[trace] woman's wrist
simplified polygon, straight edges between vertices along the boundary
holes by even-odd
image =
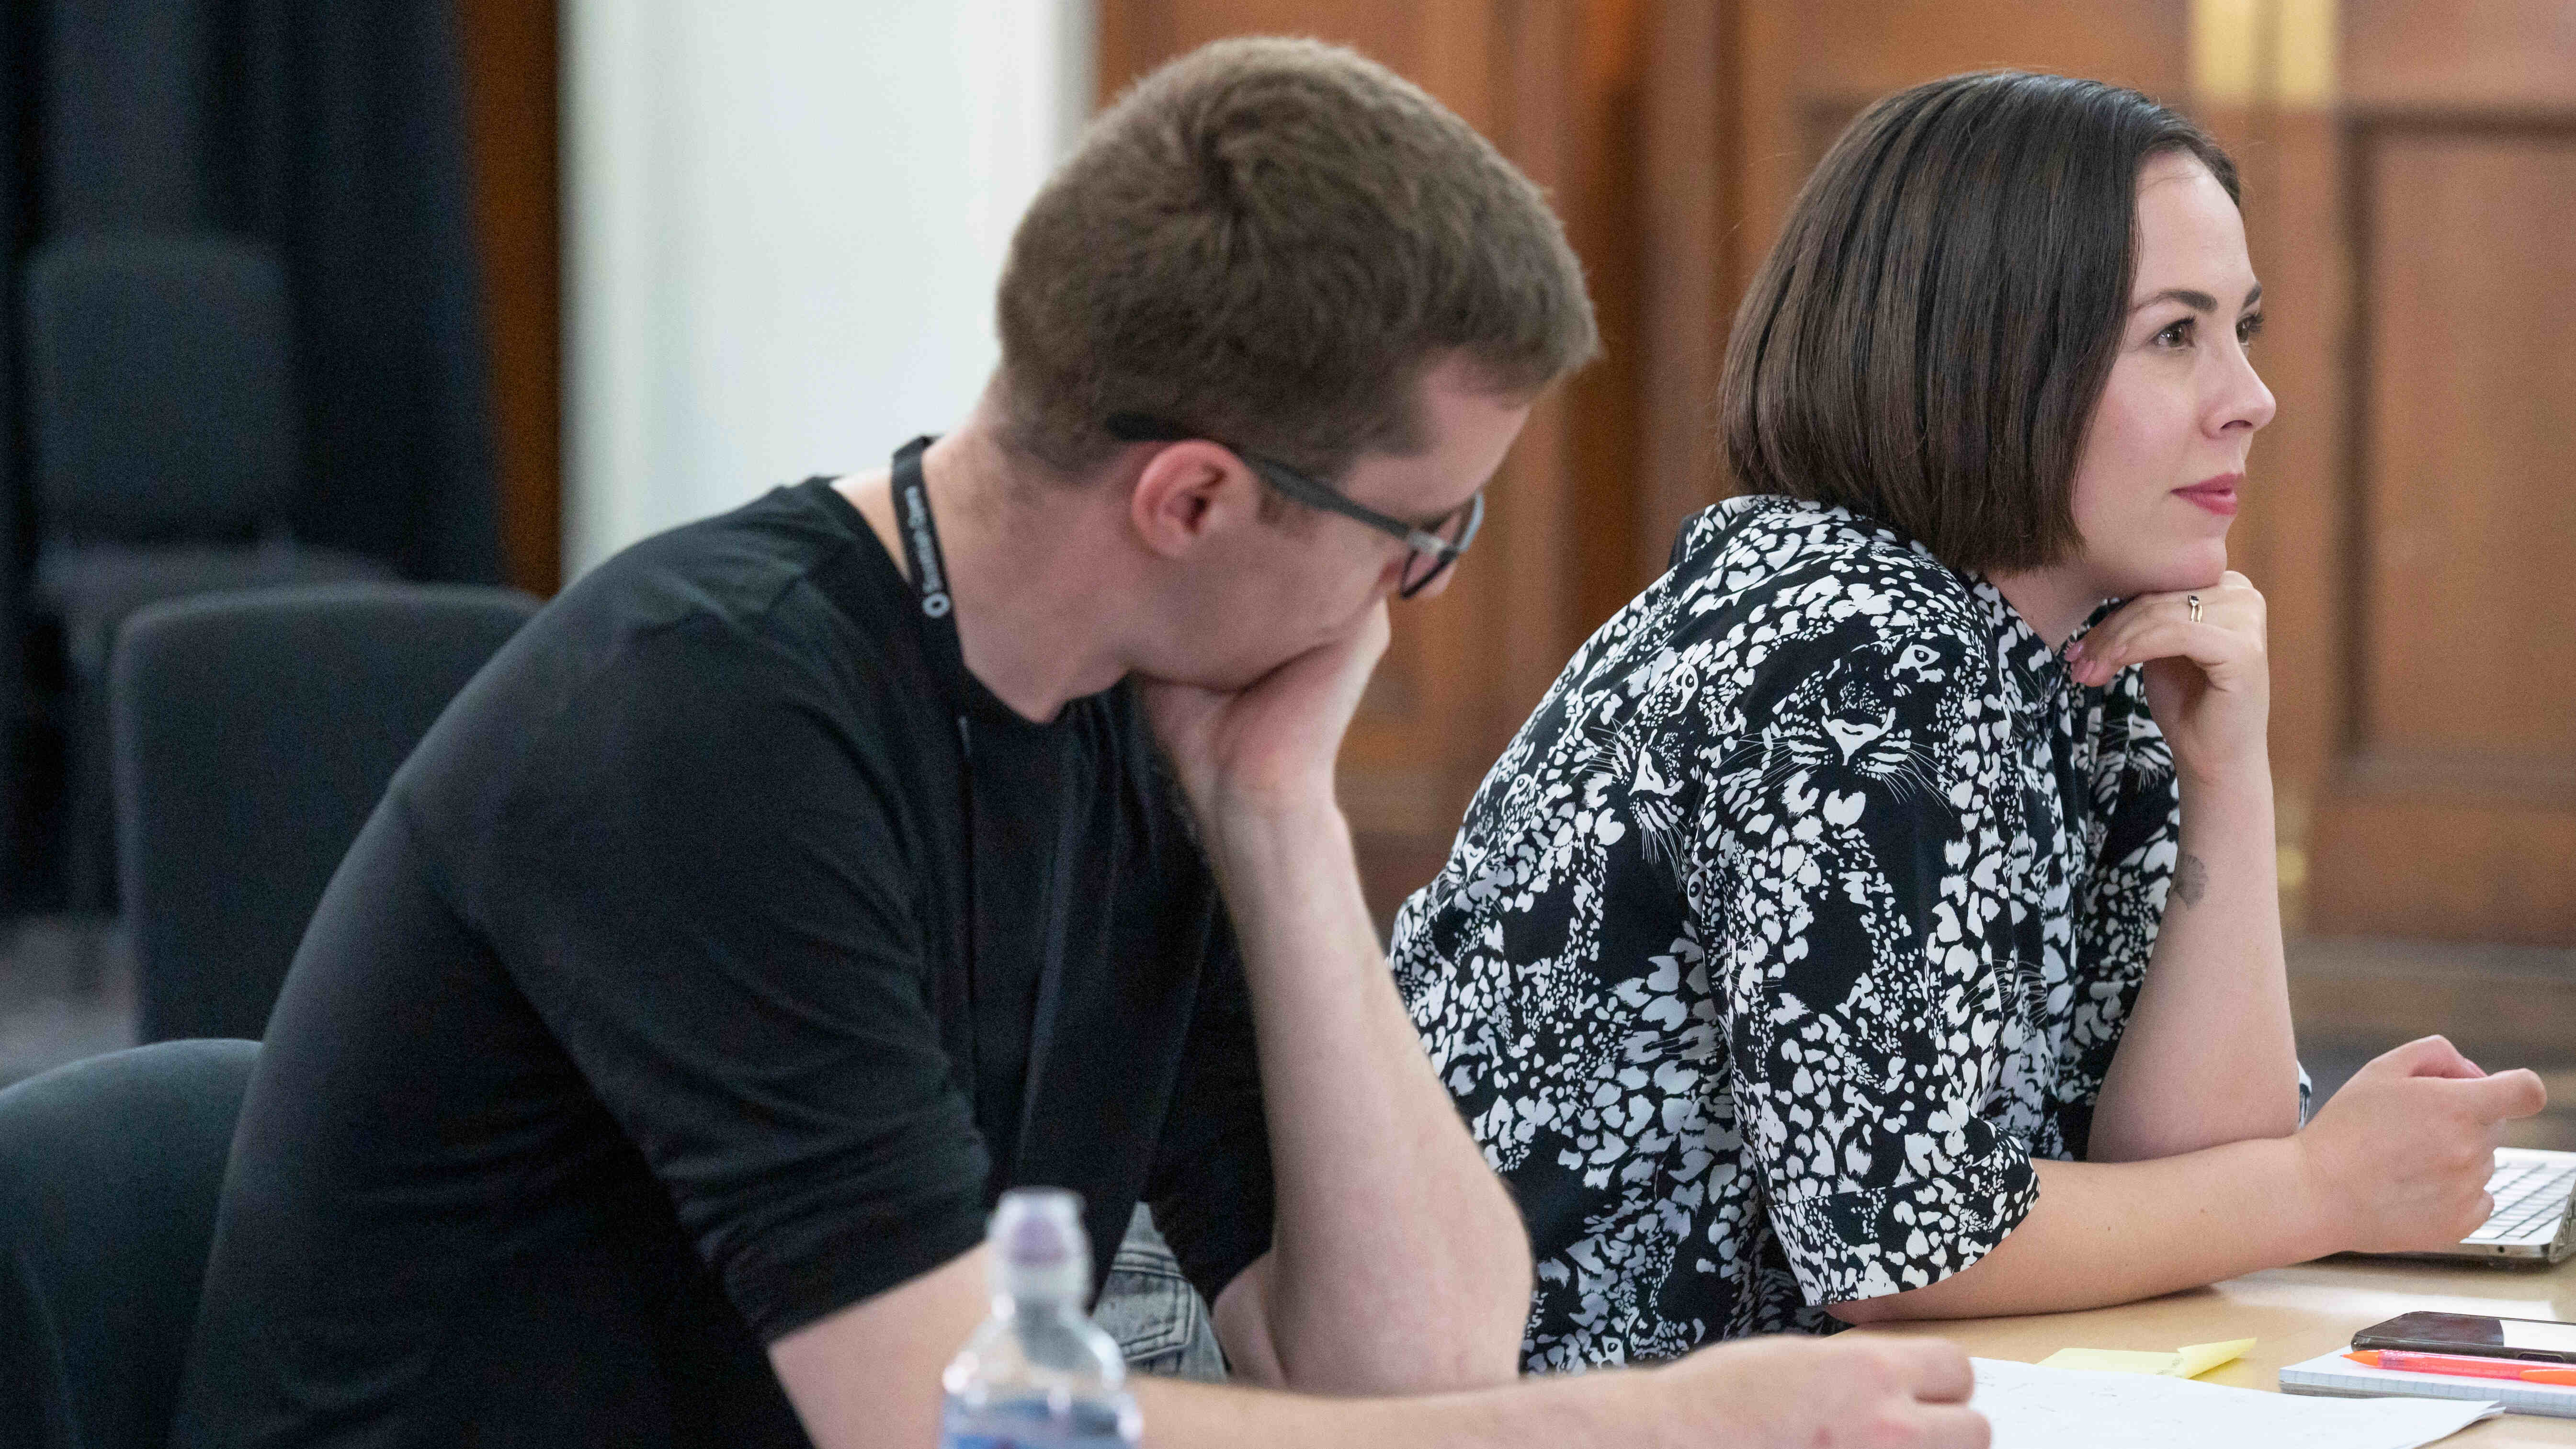
[[[2176,779],[2186,805],[2256,807],[2268,815],[2273,805],[2273,779],[2267,754],[2258,751],[2250,757],[2201,765],[2191,764],[2176,756]]]
[[[2292,1216],[2294,1262],[2304,1262],[2350,1249],[2354,1238],[2348,1202],[2338,1175],[2327,1154],[2320,1151],[2312,1129],[2303,1129],[2288,1138],[2273,1139],[2266,1145],[2277,1145],[2287,1159],[2289,1189],[2281,1196]]]

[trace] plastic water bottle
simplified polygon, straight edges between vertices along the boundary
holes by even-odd
[[[1091,1278],[1090,1250],[1075,1194],[1059,1189],[1015,1189],[1004,1194],[988,1226],[993,1313],[946,1369],[941,1449],[1122,1449],[1137,1442],[1142,1422],[1133,1398],[1124,1388],[1125,1364],[1115,1340],[1089,1320],[1081,1307]]]

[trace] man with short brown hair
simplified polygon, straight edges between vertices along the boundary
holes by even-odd
[[[1527,397],[1590,359],[1598,341],[1579,266],[1541,192],[1479,135],[1417,88],[1343,50],[1313,43],[1237,39],[1212,44],[1152,74],[1100,119],[1031,205],[1015,232],[996,308],[1004,355],[999,418],[1005,438],[1059,474],[1087,476],[1120,448],[1107,422],[1123,412],[1172,419],[1315,477],[1335,477],[1363,451],[1417,454],[1426,444],[1413,386],[1436,358],[1456,354],[1490,395]]]
[[[923,1446],[936,1434],[940,1368],[987,1310],[983,1214],[1013,1184],[1075,1187],[1104,1250],[1145,1199],[1208,1300],[1236,1377],[1332,1399],[1148,1381],[1137,1391],[1152,1443],[1784,1441],[1865,1428],[1881,1443],[1982,1443],[1958,1354],[1926,1345],[1758,1345],[1648,1373],[1512,1388],[1531,1265],[1516,1209],[1459,1123],[1398,1002],[1361,899],[1331,774],[1338,741],[1386,636],[1386,600],[1439,588],[1537,391],[1594,350],[1578,268],[1535,190],[1452,115],[1374,64],[1311,42],[1211,46],[1147,79],[1103,119],[1028,214],[1002,290],[1003,368],[965,424],[870,476],[813,481],[632,548],[569,589],[468,688],[399,777],[320,907],[272,1024],[228,1179],[178,1443]]]

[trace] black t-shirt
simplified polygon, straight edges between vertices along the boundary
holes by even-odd
[[[322,900],[273,1018],[233,1152],[175,1442],[185,1445],[756,1444],[804,1442],[760,1345],[968,1251],[1004,1186],[1057,1184],[1081,1191],[1101,1271],[1138,1199],[1149,1201],[1194,1283],[1211,1298],[1270,1243],[1271,1181],[1248,999],[1221,903],[1129,687],[1078,700],[1036,726],[973,686],[962,726],[936,687],[910,588],[856,509],[819,479],[633,547],[565,592],[464,691],[399,774]]]

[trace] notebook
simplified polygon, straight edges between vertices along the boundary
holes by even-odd
[[[2356,1398],[2390,1395],[2493,1401],[2514,1412],[2576,1418],[2576,1387],[2388,1370],[2366,1366],[2335,1352],[2280,1369],[2278,1382],[2284,1394]]]
[[[2169,1449],[2182,1444],[2197,1449],[2421,1449],[2499,1411],[2493,1403],[2424,1398],[2391,1398],[2362,1402],[2324,1398],[2298,1398],[2165,1376],[2056,1369],[1983,1358],[1972,1360],[1977,1382],[1972,1404],[1989,1418],[1993,1449]]]

